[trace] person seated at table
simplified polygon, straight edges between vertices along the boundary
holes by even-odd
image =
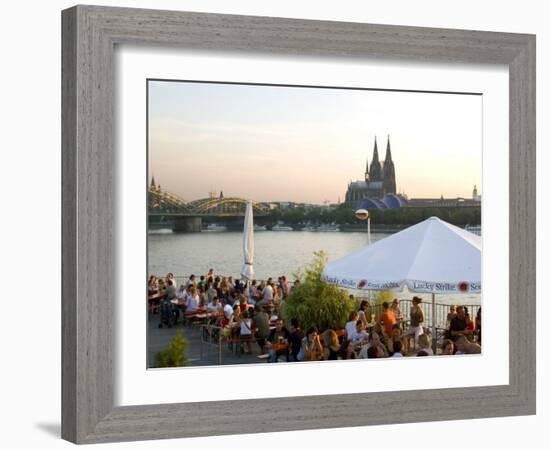
[[[243,292],[243,294],[246,298],[249,305],[256,305],[256,300],[254,296],[249,294],[248,293],[246,287]]]
[[[148,281],[148,291],[149,295],[151,295],[157,293],[159,290],[158,280],[156,276],[155,275],[151,275]]]
[[[239,305],[233,305],[233,313],[227,325],[227,327],[231,329],[231,336],[239,336],[240,334],[240,325],[241,317],[242,313]]]
[[[233,308],[230,304],[225,304],[223,307],[223,312],[224,316],[222,320],[220,322],[220,326],[224,328],[228,326],[228,325],[232,319],[233,315]]]
[[[263,289],[262,294],[262,300],[259,302],[262,304],[269,304],[273,302],[274,294],[274,289],[273,285],[271,281],[268,281]]]
[[[409,351],[407,339],[404,338],[404,334],[403,330],[399,324],[395,324],[392,329],[391,339],[388,340],[388,351],[393,352],[394,350],[394,346],[396,342],[400,342],[401,351],[405,356]]]
[[[404,356],[402,352],[402,344],[400,340],[393,342],[393,353],[392,351],[391,357],[402,357]]]
[[[206,292],[207,288],[207,284],[204,275],[200,275],[199,280],[197,283],[197,287],[203,287]]]
[[[177,282],[174,275],[171,272],[167,274],[165,278],[165,284],[168,285],[168,281],[171,280],[173,281],[173,285],[176,286],[177,286]]]
[[[367,332],[365,331],[363,323],[361,320],[357,320],[356,324],[356,328],[354,332],[349,337],[351,344],[356,348],[361,346],[368,341],[369,336]]]
[[[300,328],[298,319],[294,318],[290,320],[289,350],[291,361],[298,362],[298,355],[300,351],[301,347],[302,340],[304,337],[304,332]]]
[[[320,342],[318,331],[317,327],[313,326],[307,330],[306,336],[302,340],[301,345],[301,349],[297,357],[299,361],[318,361],[322,359],[323,355],[323,348]]]
[[[166,286],[164,280],[161,278],[159,278],[157,283],[158,285],[158,292],[160,293],[164,293],[166,289]]]
[[[389,302],[383,302],[383,312],[380,317],[380,322],[383,328],[386,337],[390,338],[392,335],[392,331],[393,327],[397,322],[394,313],[390,308]]]
[[[368,343],[362,347],[359,353],[358,358],[362,359],[371,357],[370,354],[375,354],[377,358],[387,357],[388,353],[387,349],[380,339],[380,335],[374,330],[369,336]]]
[[[257,282],[256,280],[252,280],[247,283],[247,288],[246,292],[247,292],[249,298],[255,298],[255,296],[257,289]]]
[[[197,287],[197,285],[196,276],[193,274],[192,273],[189,277],[187,284],[188,287]]]
[[[241,294],[239,294],[236,301],[240,305],[241,311],[242,312],[248,309],[249,308],[248,301],[245,295]]]
[[[252,352],[251,347],[251,341],[253,336],[252,325],[252,320],[249,316],[248,310],[243,310],[241,314],[239,319],[240,331],[240,338],[246,341],[246,348],[245,353],[249,354]]]
[[[230,290],[235,289],[235,281],[234,281],[232,276],[228,276],[227,279],[227,283],[228,287]]]
[[[213,283],[213,287],[216,289],[218,297],[223,301],[225,300],[224,296],[222,295],[221,278],[218,276],[217,275],[214,279]]]
[[[197,311],[199,307],[200,302],[200,298],[197,292],[197,290],[194,286],[190,288],[186,298],[186,308],[185,310],[186,314],[193,313]]]
[[[391,310],[394,314],[396,321],[400,321],[404,319],[403,318],[402,312],[400,308],[400,303],[399,299],[395,298],[394,298],[391,305]]]
[[[346,338],[348,341],[350,337],[356,330],[356,325],[358,318],[358,316],[357,311],[353,311],[349,314],[348,321],[345,325]]]
[[[253,300],[254,300],[255,304],[260,304],[260,303],[262,299],[261,291],[260,290],[256,290],[252,296]]]
[[[456,317],[452,319],[450,323],[449,336],[452,340],[456,341],[457,337],[462,336],[470,336],[474,333],[467,328],[468,325],[466,316],[464,306],[458,306],[456,311],[457,315]]]
[[[230,326],[235,324],[239,324],[242,313],[240,306],[241,305],[236,304],[232,306],[233,312],[230,324]]]
[[[210,303],[207,304],[207,311],[210,312],[219,312],[223,310],[223,307],[220,302],[218,297],[216,296],[215,296]]]
[[[429,335],[425,333],[419,336],[418,344],[419,346],[419,351],[425,351],[429,356],[433,356],[433,351],[431,347],[431,339]]]
[[[442,345],[442,355],[451,355],[455,354],[456,349],[455,348],[454,342],[450,339],[445,339]]]
[[[166,294],[166,298],[170,300],[173,299],[177,298],[177,291],[176,286],[173,279],[168,279],[167,283]]]
[[[288,341],[290,333],[283,325],[283,320],[278,318],[275,322],[275,328],[270,331],[265,346],[269,353],[269,362],[276,363],[280,356],[285,356],[288,363],[289,360],[289,352]]]
[[[481,347],[477,343],[471,342],[464,336],[458,336],[455,341],[456,350],[455,355],[468,354],[481,354]]]
[[[455,305],[450,305],[449,308],[449,312],[448,312],[446,320],[447,328],[449,327],[452,320],[456,317],[457,317],[457,306]]]
[[[201,287],[197,287],[198,294],[199,298],[199,306],[202,307],[206,307],[208,303],[208,298],[206,294],[205,290],[203,286],[199,286]]]
[[[323,334],[323,360],[337,360],[339,356],[343,356],[341,354],[342,349],[337,335],[335,331],[331,329],[327,329]]]
[[[177,299],[181,302],[184,300],[187,293],[187,291],[184,285],[182,283],[178,289],[177,288],[176,295]]]
[[[259,305],[255,305],[254,310],[253,325],[256,330],[256,341],[258,344],[263,355],[265,349],[265,341],[268,336],[270,332],[269,320],[269,316]]]
[[[206,286],[206,294],[208,302],[209,303],[213,301],[211,300],[215,297],[218,297],[217,292],[212,283],[208,282]]]

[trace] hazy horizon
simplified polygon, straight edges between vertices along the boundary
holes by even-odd
[[[344,201],[348,182],[364,179],[366,158],[371,162],[375,135],[381,162],[385,159],[387,135],[390,135],[392,158],[395,166],[397,189],[412,198],[471,197],[474,183],[481,194],[482,98],[478,95],[380,91],[163,81],[148,81],[149,118],[149,180],[153,175],[158,185],[188,201],[206,197],[212,191],[233,197],[251,198],[257,201],[293,201],[302,203],[316,203]]]

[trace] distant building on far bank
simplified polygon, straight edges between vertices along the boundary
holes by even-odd
[[[407,207],[481,207],[481,197],[478,193],[476,185],[474,185],[471,199],[459,197],[457,198],[445,198],[442,196],[439,198],[414,198],[408,200]]]

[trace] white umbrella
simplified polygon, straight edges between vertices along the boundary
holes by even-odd
[[[348,255],[327,264],[321,277],[324,281],[347,288],[365,290],[384,290],[401,291],[405,286],[412,292],[432,293],[432,332],[435,333],[435,306],[434,297],[436,293],[481,293],[481,237],[441,220],[434,216],[422,222],[358,250]]]
[[[254,275],[253,261],[254,255],[254,234],[253,213],[252,200],[247,203],[244,220],[243,243],[244,263],[241,270],[241,275],[248,280],[253,279]]]

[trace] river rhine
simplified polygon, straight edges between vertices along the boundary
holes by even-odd
[[[239,278],[239,272],[243,262],[242,233],[238,232],[165,233],[161,231],[149,231],[148,238],[148,273],[163,276],[170,271],[179,278],[194,275],[206,274],[209,268],[213,268],[216,273]],[[259,231],[254,234],[255,251],[254,256],[254,270],[257,279],[276,278],[283,274],[290,280],[294,279],[293,274],[311,262],[315,251],[324,250],[327,254],[329,261],[339,258],[367,244],[367,234],[359,232],[317,232],[295,231]],[[437,295],[437,303],[445,303],[480,304],[480,295]],[[372,243],[390,235],[383,233],[372,233],[371,237]],[[405,291],[396,295],[400,298],[409,298],[413,295]],[[423,301],[430,302],[430,294],[422,294]]]

